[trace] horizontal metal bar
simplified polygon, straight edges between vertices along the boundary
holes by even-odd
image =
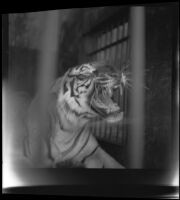
[[[119,40],[117,40],[117,41],[110,44],[106,46],[96,50],[90,53],[88,53],[88,56],[91,56],[99,52],[107,49],[118,44],[123,42],[129,39],[129,36],[127,36]]]

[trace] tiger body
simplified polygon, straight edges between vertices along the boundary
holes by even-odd
[[[117,85],[117,80],[120,87],[124,86],[120,79],[112,77],[102,69],[100,75],[97,76],[97,70],[100,64],[86,64],[69,69],[64,76],[58,79],[53,85],[48,94],[49,98],[47,101],[45,112],[41,115],[37,109],[42,105],[38,104],[38,98],[35,98],[30,107],[28,121],[28,128],[29,132],[27,146],[27,156],[35,163],[34,166],[38,166],[38,163],[44,163],[40,167],[55,167],[59,164],[68,161],[86,168],[125,168],[101,148],[93,134],[91,132],[88,125],[94,119],[98,118],[107,119],[111,122],[116,122],[122,119],[122,112],[119,111],[119,107],[111,102],[110,98],[108,99],[107,94],[111,96],[112,94],[111,88]],[[101,100],[98,99],[99,92],[104,98],[100,97]],[[114,115],[110,113],[116,113]]]

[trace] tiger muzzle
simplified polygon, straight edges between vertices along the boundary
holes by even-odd
[[[117,117],[120,112],[120,108],[118,98],[119,94],[119,90],[122,95],[121,87],[121,83],[119,77],[116,75],[111,76],[106,74],[97,78],[96,77],[95,85],[95,89],[94,94],[91,101],[93,108],[104,118],[106,118],[113,115]]]

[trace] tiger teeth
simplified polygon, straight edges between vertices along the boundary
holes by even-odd
[[[119,112],[121,113],[118,113],[114,115],[110,116],[106,118],[106,121],[110,123],[115,123],[122,120],[123,118],[123,112]]]

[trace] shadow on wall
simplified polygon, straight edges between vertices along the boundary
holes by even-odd
[[[83,44],[82,38],[83,28],[82,30],[83,22],[84,9],[80,8],[82,9],[72,9],[71,14],[68,16],[66,21],[62,24],[63,38],[60,42],[59,44],[59,48],[58,63],[59,63],[57,73],[58,76],[62,76],[68,69],[78,64],[80,64],[79,61],[79,50]]]
[[[172,41],[173,35],[173,8],[166,6],[162,6],[158,7],[147,7],[146,18],[146,47],[147,45],[146,54],[147,71],[146,76],[146,85],[150,89],[146,91],[146,128],[145,161],[145,168],[166,168],[168,163],[170,162],[170,152],[172,136],[171,123],[171,113],[172,83],[171,76],[172,78],[172,63],[174,58],[172,57],[173,45]]]

